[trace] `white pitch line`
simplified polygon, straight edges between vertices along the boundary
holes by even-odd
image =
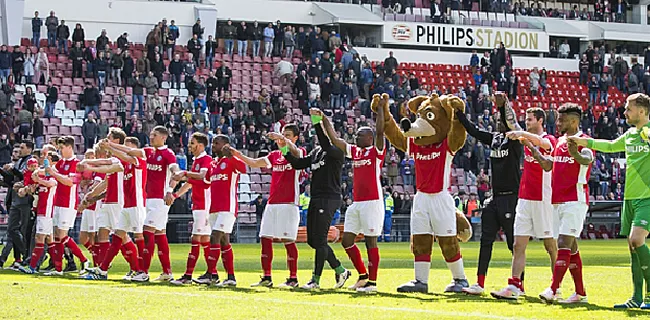
[[[512,320],[511,319],[519,320],[540,319],[534,318],[508,317],[495,315],[489,315],[473,312],[472,313],[448,311],[419,309],[403,307],[387,307],[372,305],[362,305],[318,302],[295,300],[289,300],[274,298],[263,298],[252,296],[241,297],[237,296],[220,295],[218,289],[208,292],[220,299],[226,299],[236,301],[242,300],[297,305],[325,307],[337,307],[357,309],[363,309],[378,310],[394,312],[408,312],[425,314],[443,316],[454,316],[465,317],[470,316],[485,319]],[[154,290],[143,290],[144,287],[129,288],[119,287],[105,287],[97,285],[88,285],[64,283],[49,283],[26,281],[20,281],[0,281],[0,283],[9,284],[33,284],[39,286],[69,287],[73,288],[109,291],[113,292],[116,289],[137,293],[149,293]],[[163,292],[156,291],[156,295],[166,295],[190,297],[198,297],[205,298],[206,294],[201,294],[185,292]]]

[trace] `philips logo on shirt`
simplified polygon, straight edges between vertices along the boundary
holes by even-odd
[[[147,169],[153,171],[162,171],[162,165],[154,164],[147,163]]]
[[[363,160],[359,160],[353,161],[353,167],[356,168],[371,165],[372,163],[373,162],[369,159],[361,159]]]
[[[554,162],[559,163],[565,163],[572,164],[575,162],[573,157],[565,156],[555,156],[553,159]]]
[[[537,163],[537,162],[534,158],[533,156],[527,155],[525,157],[525,161],[528,162]]]
[[[626,153],[646,153],[650,152],[650,146],[646,145],[641,145],[643,146],[626,146]]]
[[[228,181],[229,179],[229,175],[227,174],[215,174],[217,175],[213,175],[212,178],[213,181]]]
[[[129,174],[125,174],[123,178],[125,180],[129,180],[133,177],[133,173],[127,173]]]
[[[293,170],[293,168],[291,164],[275,164],[277,165],[273,165],[273,172],[282,172],[286,171]]]
[[[433,153],[425,155],[418,153],[416,153],[415,158],[417,160],[427,161],[434,160],[440,157],[441,153],[442,152],[433,152]]]
[[[508,156],[509,152],[509,150],[507,149],[503,150],[499,150],[493,149],[492,151],[491,149],[490,156],[492,158],[503,158]]]

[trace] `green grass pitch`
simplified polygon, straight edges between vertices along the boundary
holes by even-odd
[[[438,249],[434,249],[428,294],[397,294],[395,288],[413,278],[412,257],[407,243],[380,243],[381,260],[378,281],[380,293],[373,295],[359,294],[342,289],[333,291],[334,274],[326,265],[319,292],[288,291],[279,289],[251,289],[250,284],[259,280],[261,269],[259,259],[260,245],[251,244],[233,244],[238,287],[234,289],[219,289],[200,286],[175,287],[160,283],[139,284],[127,283],[120,280],[128,266],[119,254],[110,272],[110,281],[90,281],[79,279],[73,273],[61,278],[26,275],[8,270],[0,270],[0,319],[183,319],[413,319],[417,318],[438,319],[618,319],[630,317],[647,318],[650,312],[612,310],[611,305],[625,301],[631,294],[631,285],[628,249],[625,240],[580,241],[586,287],[590,304],[575,306],[545,305],[536,296],[550,284],[551,272],[547,256],[541,242],[531,242],[527,253],[526,286],[528,296],[517,302],[498,301],[488,296],[480,297],[441,293],[451,278]],[[486,283],[487,291],[497,290],[504,286],[510,273],[510,256],[505,244],[501,242],[495,245],[492,261]],[[314,252],[306,244],[299,244],[299,279],[302,285],[310,278]],[[479,244],[474,242],[462,245],[468,279],[472,284],[475,280]],[[274,280],[277,286],[287,276],[284,247],[277,243],[274,247]],[[172,265],[176,277],[184,272],[189,244],[171,245]],[[353,268],[340,244],[332,244],[337,254],[346,268]],[[573,287],[571,276],[568,272],[562,287],[565,298],[572,293]],[[154,257],[150,274],[154,279],[160,271],[159,261]],[[195,276],[205,272],[205,263],[202,256],[197,265]],[[355,274],[346,287],[357,279]],[[219,270],[224,273],[220,261]]]

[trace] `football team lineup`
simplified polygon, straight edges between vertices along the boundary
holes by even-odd
[[[359,127],[353,145],[338,137],[329,119],[318,108],[309,111],[319,143],[309,154],[295,144],[301,132],[295,124],[286,124],[281,132],[267,135],[279,148],[265,157],[252,158],[233,148],[227,135],[217,135],[210,140],[201,132],[191,135],[189,150],[195,160],[187,170],[179,169],[174,153],[165,146],[168,129],[158,126],[150,132],[151,147],[139,148],[139,141],[115,127],[80,161],[73,156],[74,138],[65,136],[57,139],[57,146],[45,146],[39,159],[28,164],[29,178],[17,194],[38,194],[35,247],[29,264],[15,267],[22,273],[40,275],[39,263],[47,249],[52,266],[44,283],[55,283],[58,276],[65,290],[83,290],[95,285],[81,284],[64,275],[62,260],[65,248],[82,261],[81,278],[94,281],[114,279],[121,268],[115,258],[121,252],[128,264],[124,280],[136,283],[149,282],[153,257],[157,254],[162,273],[154,281],[180,286],[195,284],[234,289],[225,294],[238,301],[242,279],[250,280],[256,267],[236,261],[234,251],[252,246],[230,244],[230,235],[237,219],[237,179],[250,168],[272,168],[270,195],[260,225],[261,254],[257,255],[263,273],[247,293],[274,287],[328,293],[324,272],[325,261],[334,272],[334,289],[347,288],[358,294],[379,293],[380,299],[392,299],[444,289],[446,300],[484,301],[469,297],[491,296],[490,300],[524,301],[577,306],[589,310],[588,317],[612,316],[613,309],[650,309],[650,250],[647,246],[649,189],[644,176],[650,173],[650,159],[640,146],[647,145],[650,97],[640,93],[628,97],[625,109],[626,120],[632,127],[616,141],[592,139],[579,130],[582,107],[568,102],[558,108],[558,138],[544,131],[545,111],[536,107],[526,110],[526,130],[519,126],[505,94],[497,93],[493,98],[499,114],[496,133],[482,131],[464,116],[465,102],[453,95],[416,96],[407,102],[408,108],[418,119],[396,122],[390,112],[388,95],[374,95],[370,108],[377,115],[375,128]],[[628,236],[627,244],[620,240],[603,243],[578,242],[588,210],[589,188],[587,183],[596,152],[626,152],[627,163],[625,197],[621,218],[621,235]],[[494,195],[482,211],[481,243],[464,243],[473,235],[469,221],[458,211],[448,190],[452,156],[464,146],[468,134],[498,150],[491,154]],[[415,159],[416,192],[410,217],[411,244],[377,244],[385,220],[381,176],[387,142]],[[192,207],[192,237],[183,275],[175,278],[172,274],[172,260],[183,254],[172,255],[165,231],[170,204],[191,190]],[[354,162],[353,203],[346,211],[341,246],[328,244],[327,236],[334,213],[341,205],[341,171],[346,158]],[[299,173],[311,170],[311,198],[307,214],[307,246],[299,250],[296,241],[300,216],[298,208]],[[289,277],[284,282],[273,282],[274,241],[283,243]],[[618,294],[603,293],[603,278],[631,270],[633,289],[631,298],[620,284],[608,289]],[[92,256],[90,260],[68,234],[78,212],[82,212],[80,241]],[[507,286],[491,291],[486,290],[488,267],[499,261],[494,277]],[[476,283],[470,285],[465,266],[478,259]],[[76,203],[80,175],[89,181],[89,191]],[[498,230],[504,231],[507,249],[493,250]],[[354,239],[363,233],[367,257],[367,264]],[[204,274],[194,278],[195,268],[202,255],[207,267]],[[382,307],[374,312],[416,311],[412,306],[394,309]],[[574,283],[571,291],[561,282],[570,274]],[[602,251],[614,255],[613,264],[605,264]],[[307,261],[314,266],[310,272],[298,266]],[[432,258],[435,246],[439,248],[443,259]],[[224,274],[217,272],[218,260],[223,260]],[[22,277],[26,288],[38,283]],[[350,258],[342,263],[337,257],[337,252]],[[414,271],[414,279],[406,275],[408,266]],[[476,317],[490,317],[491,311],[484,311]],[[210,142],[214,158],[205,151]],[[542,242],[528,245],[532,237]],[[358,278],[351,281],[353,268]],[[453,315],[441,312],[437,315],[447,317]],[[311,250],[314,259],[305,258]],[[523,171],[518,168],[523,157]]]

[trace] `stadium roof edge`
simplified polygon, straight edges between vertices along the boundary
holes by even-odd
[[[332,17],[332,21],[326,22],[327,23],[363,24],[381,26],[386,23],[377,15],[371,12],[362,6],[339,3],[328,3],[314,2],[313,6],[327,13]]]

